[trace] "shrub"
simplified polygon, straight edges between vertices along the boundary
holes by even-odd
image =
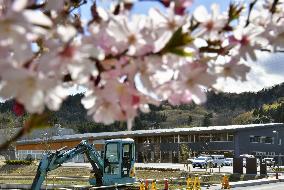
[[[31,154],[28,154],[25,159],[26,161],[30,161],[30,162],[34,161],[34,159]]]
[[[272,167],[272,171],[276,172],[276,171],[280,172],[284,172],[284,168],[278,168],[274,167],[273,169]]]
[[[28,165],[32,164],[32,161],[30,160],[7,160],[4,162],[8,165]]]
[[[176,168],[161,168],[147,167],[135,167],[136,170],[142,170],[157,171],[180,171],[180,169],[178,168],[174,169]]]

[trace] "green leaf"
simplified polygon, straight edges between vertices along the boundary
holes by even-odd
[[[172,49],[168,52],[175,54],[179,56],[186,57],[192,57],[193,56],[193,52],[189,52],[184,50],[184,49],[179,48],[175,48],[173,49]]]
[[[168,42],[165,46],[161,51],[161,53],[168,53],[170,52],[176,54],[180,56],[192,56],[192,54],[185,51],[183,48],[186,45],[190,45],[188,44],[192,43],[193,39],[188,33],[184,33],[183,34],[182,29],[180,26],[180,28],[176,30],[176,31]]]
[[[229,7],[229,13],[228,11],[229,15],[228,14],[229,18],[229,22],[233,21],[234,20],[239,18],[240,14],[244,7],[242,6],[244,5],[240,5],[232,3],[231,3]]]

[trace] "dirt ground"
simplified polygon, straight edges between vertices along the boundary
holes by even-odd
[[[13,176],[35,176],[37,168],[37,166],[35,163],[31,165],[26,166],[24,165],[5,165],[4,162],[0,162],[0,176],[6,175]],[[60,167],[48,173],[50,175],[69,177],[90,176],[90,174],[91,170],[89,168],[81,167]],[[140,170],[136,171],[136,177],[140,179],[151,178],[160,179],[172,177],[179,177],[182,175],[181,172],[177,171],[151,171]]]
[[[0,163],[0,175],[20,176],[35,176],[36,172],[38,166],[35,164],[30,165],[26,166],[27,165],[5,165],[4,163]],[[90,170],[87,168],[72,168],[60,167],[56,169],[50,172],[49,171],[49,175],[66,176],[89,176],[90,174]]]

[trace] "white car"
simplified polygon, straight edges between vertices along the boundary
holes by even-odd
[[[224,155],[210,155],[211,158],[212,156],[213,162],[213,167],[223,167],[225,164],[225,159]]]
[[[224,166],[232,166],[233,164],[233,158],[225,158],[224,164],[226,165]]]
[[[194,157],[192,158],[188,158],[187,160],[187,164],[192,164],[193,160],[197,158]]]
[[[271,167],[275,165],[275,160],[272,158],[264,158],[263,161],[266,162],[267,166],[270,166]]]
[[[194,168],[196,167],[205,168],[213,163],[213,161],[211,157],[206,157],[202,156],[202,157],[195,158],[192,163],[192,167]]]

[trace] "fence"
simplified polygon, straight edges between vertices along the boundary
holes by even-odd
[[[15,160],[16,159],[16,155],[14,150],[6,150],[4,151],[0,151],[0,160]]]

